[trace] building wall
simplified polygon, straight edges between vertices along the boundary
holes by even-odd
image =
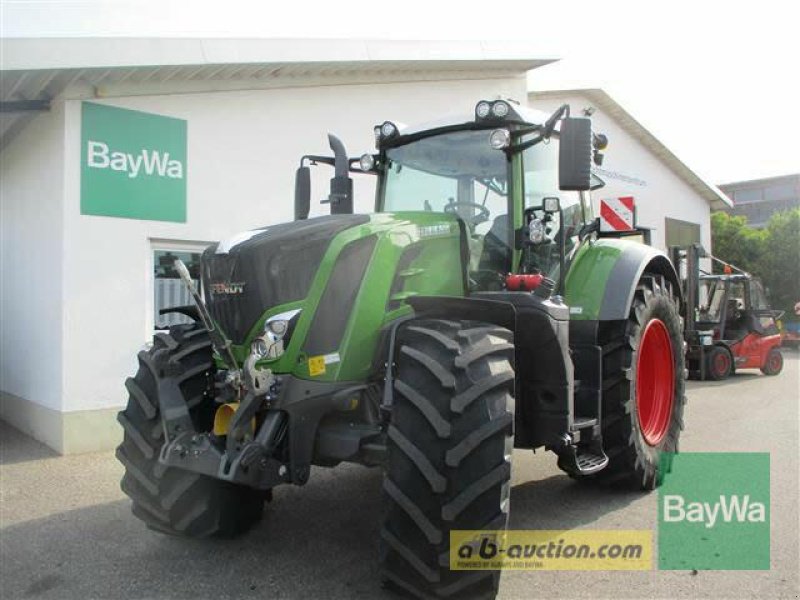
[[[497,96],[525,98],[525,78],[517,78],[316,87],[176,95],[122,97],[90,100],[188,120],[187,197],[188,218],[185,224],[80,215],[80,140],[81,98],[67,99],[64,129],[64,228],[63,277],[66,284],[63,296],[63,359],[64,381],[61,407],[67,414],[78,413],[104,429],[101,435],[116,436],[119,431],[112,414],[127,400],[123,380],[136,370],[136,352],[151,338],[153,321],[152,246],[181,248],[192,242],[209,243],[243,230],[293,219],[294,172],[302,154],[329,154],[326,132],[339,134],[352,157],[374,149],[372,126],[388,119],[409,123],[433,119],[454,112],[471,113],[477,100]],[[356,211],[371,211],[375,186],[366,175],[355,183]],[[320,165],[314,175],[312,199],[325,198],[332,170]],[[329,211],[313,203],[312,215]]]
[[[63,270],[64,124],[63,105],[56,105],[51,112],[38,115],[0,155],[0,350],[0,417],[30,433],[37,419],[48,421],[43,434],[51,445],[60,445],[60,432],[51,417],[63,408],[63,372],[62,368],[63,326],[62,295],[64,288]]]
[[[746,217],[749,225],[757,228],[766,226],[771,216],[776,213],[794,209],[800,207],[800,174],[739,182],[719,185],[720,189],[734,201],[734,207],[725,211],[733,215]]]
[[[700,225],[701,242],[706,249],[711,249],[710,220],[710,211],[708,203],[641,143],[619,126],[617,122],[596,106],[596,112],[592,115],[594,131],[607,134],[609,141],[603,164],[598,170],[598,176],[605,181],[606,187],[593,192],[594,213],[598,214],[599,200],[604,197],[634,196],[637,209],[637,217],[639,225],[652,228],[652,244],[665,250],[665,217],[671,218]],[[574,115],[579,115],[584,108],[594,106],[589,99],[578,95],[558,97],[530,101],[532,107],[549,112],[566,102],[570,104]]]

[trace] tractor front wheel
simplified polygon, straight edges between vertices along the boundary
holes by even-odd
[[[130,395],[127,406],[117,417],[124,431],[124,438],[115,455],[125,468],[121,489],[133,500],[132,513],[152,529],[168,534],[192,537],[232,537],[247,530],[261,518],[265,496],[264,492],[233,484],[188,471],[163,466],[158,459],[164,440],[158,397],[158,380],[163,375],[155,365],[161,359],[167,359],[178,371],[177,376],[183,378],[180,388],[187,401],[194,426],[200,431],[208,431],[212,427],[215,407],[213,400],[213,365],[211,343],[206,330],[196,325],[179,325],[155,336],[152,348],[139,354],[140,367],[136,375],[124,382]]]
[[[488,324],[428,319],[411,322],[400,331],[395,357],[397,372],[388,438],[389,459],[384,480],[385,517],[381,535],[381,558],[385,583],[418,597],[495,598],[499,581],[500,571],[449,570],[451,530],[504,530],[508,519],[514,415],[514,381],[512,332]]]

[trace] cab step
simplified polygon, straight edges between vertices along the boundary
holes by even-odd
[[[609,459],[599,444],[593,444],[590,446],[581,446],[571,445],[564,448],[559,454],[558,463],[559,468],[571,474],[581,476],[591,475],[604,469],[609,464]]]

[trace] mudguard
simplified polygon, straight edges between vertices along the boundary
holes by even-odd
[[[666,254],[658,249],[640,243],[617,239],[601,239],[584,243],[573,260],[565,281],[565,299],[570,308],[571,320],[600,321],[610,321],[627,319],[638,282],[645,271],[663,276],[672,287],[673,293],[678,296],[683,308],[683,301],[678,274]]]

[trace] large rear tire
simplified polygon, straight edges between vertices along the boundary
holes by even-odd
[[[125,385],[130,395],[127,406],[117,417],[124,430],[124,438],[115,455],[126,469],[120,487],[133,501],[132,512],[149,527],[167,534],[195,537],[232,537],[245,531],[261,519],[265,496],[264,492],[232,484],[187,471],[164,466],[157,461],[164,440],[157,392],[158,370],[154,365],[167,356],[177,370],[174,375],[185,378],[180,387],[189,406],[194,426],[200,431],[208,431],[212,427],[215,406],[213,400],[213,365],[210,340],[205,329],[195,325],[179,325],[155,336],[152,348],[139,354],[139,369],[135,376],[126,380]]]
[[[412,322],[399,333],[396,357],[397,372],[391,421],[388,433],[389,461],[384,481],[385,517],[381,535],[381,558],[385,582],[419,597],[495,598],[499,581],[500,571],[450,571],[449,566],[449,539],[451,530],[505,529],[508,517],[514,414],[514,382],[512,333],[504,329],[476,322],[455,322],[431,319]]]
[[[604,448],[609,458],[609,466],[591,477],[600,482],[649,490],[657,487],[663,476],[662,455],[678,452],[679,438],[683,425],[683,414],[685,402],[685,360],[678,302],[661,276],[646,273],[638,284],[623,335],[613,335],[605,340],[603,363],[604,381],[602,427]]]

